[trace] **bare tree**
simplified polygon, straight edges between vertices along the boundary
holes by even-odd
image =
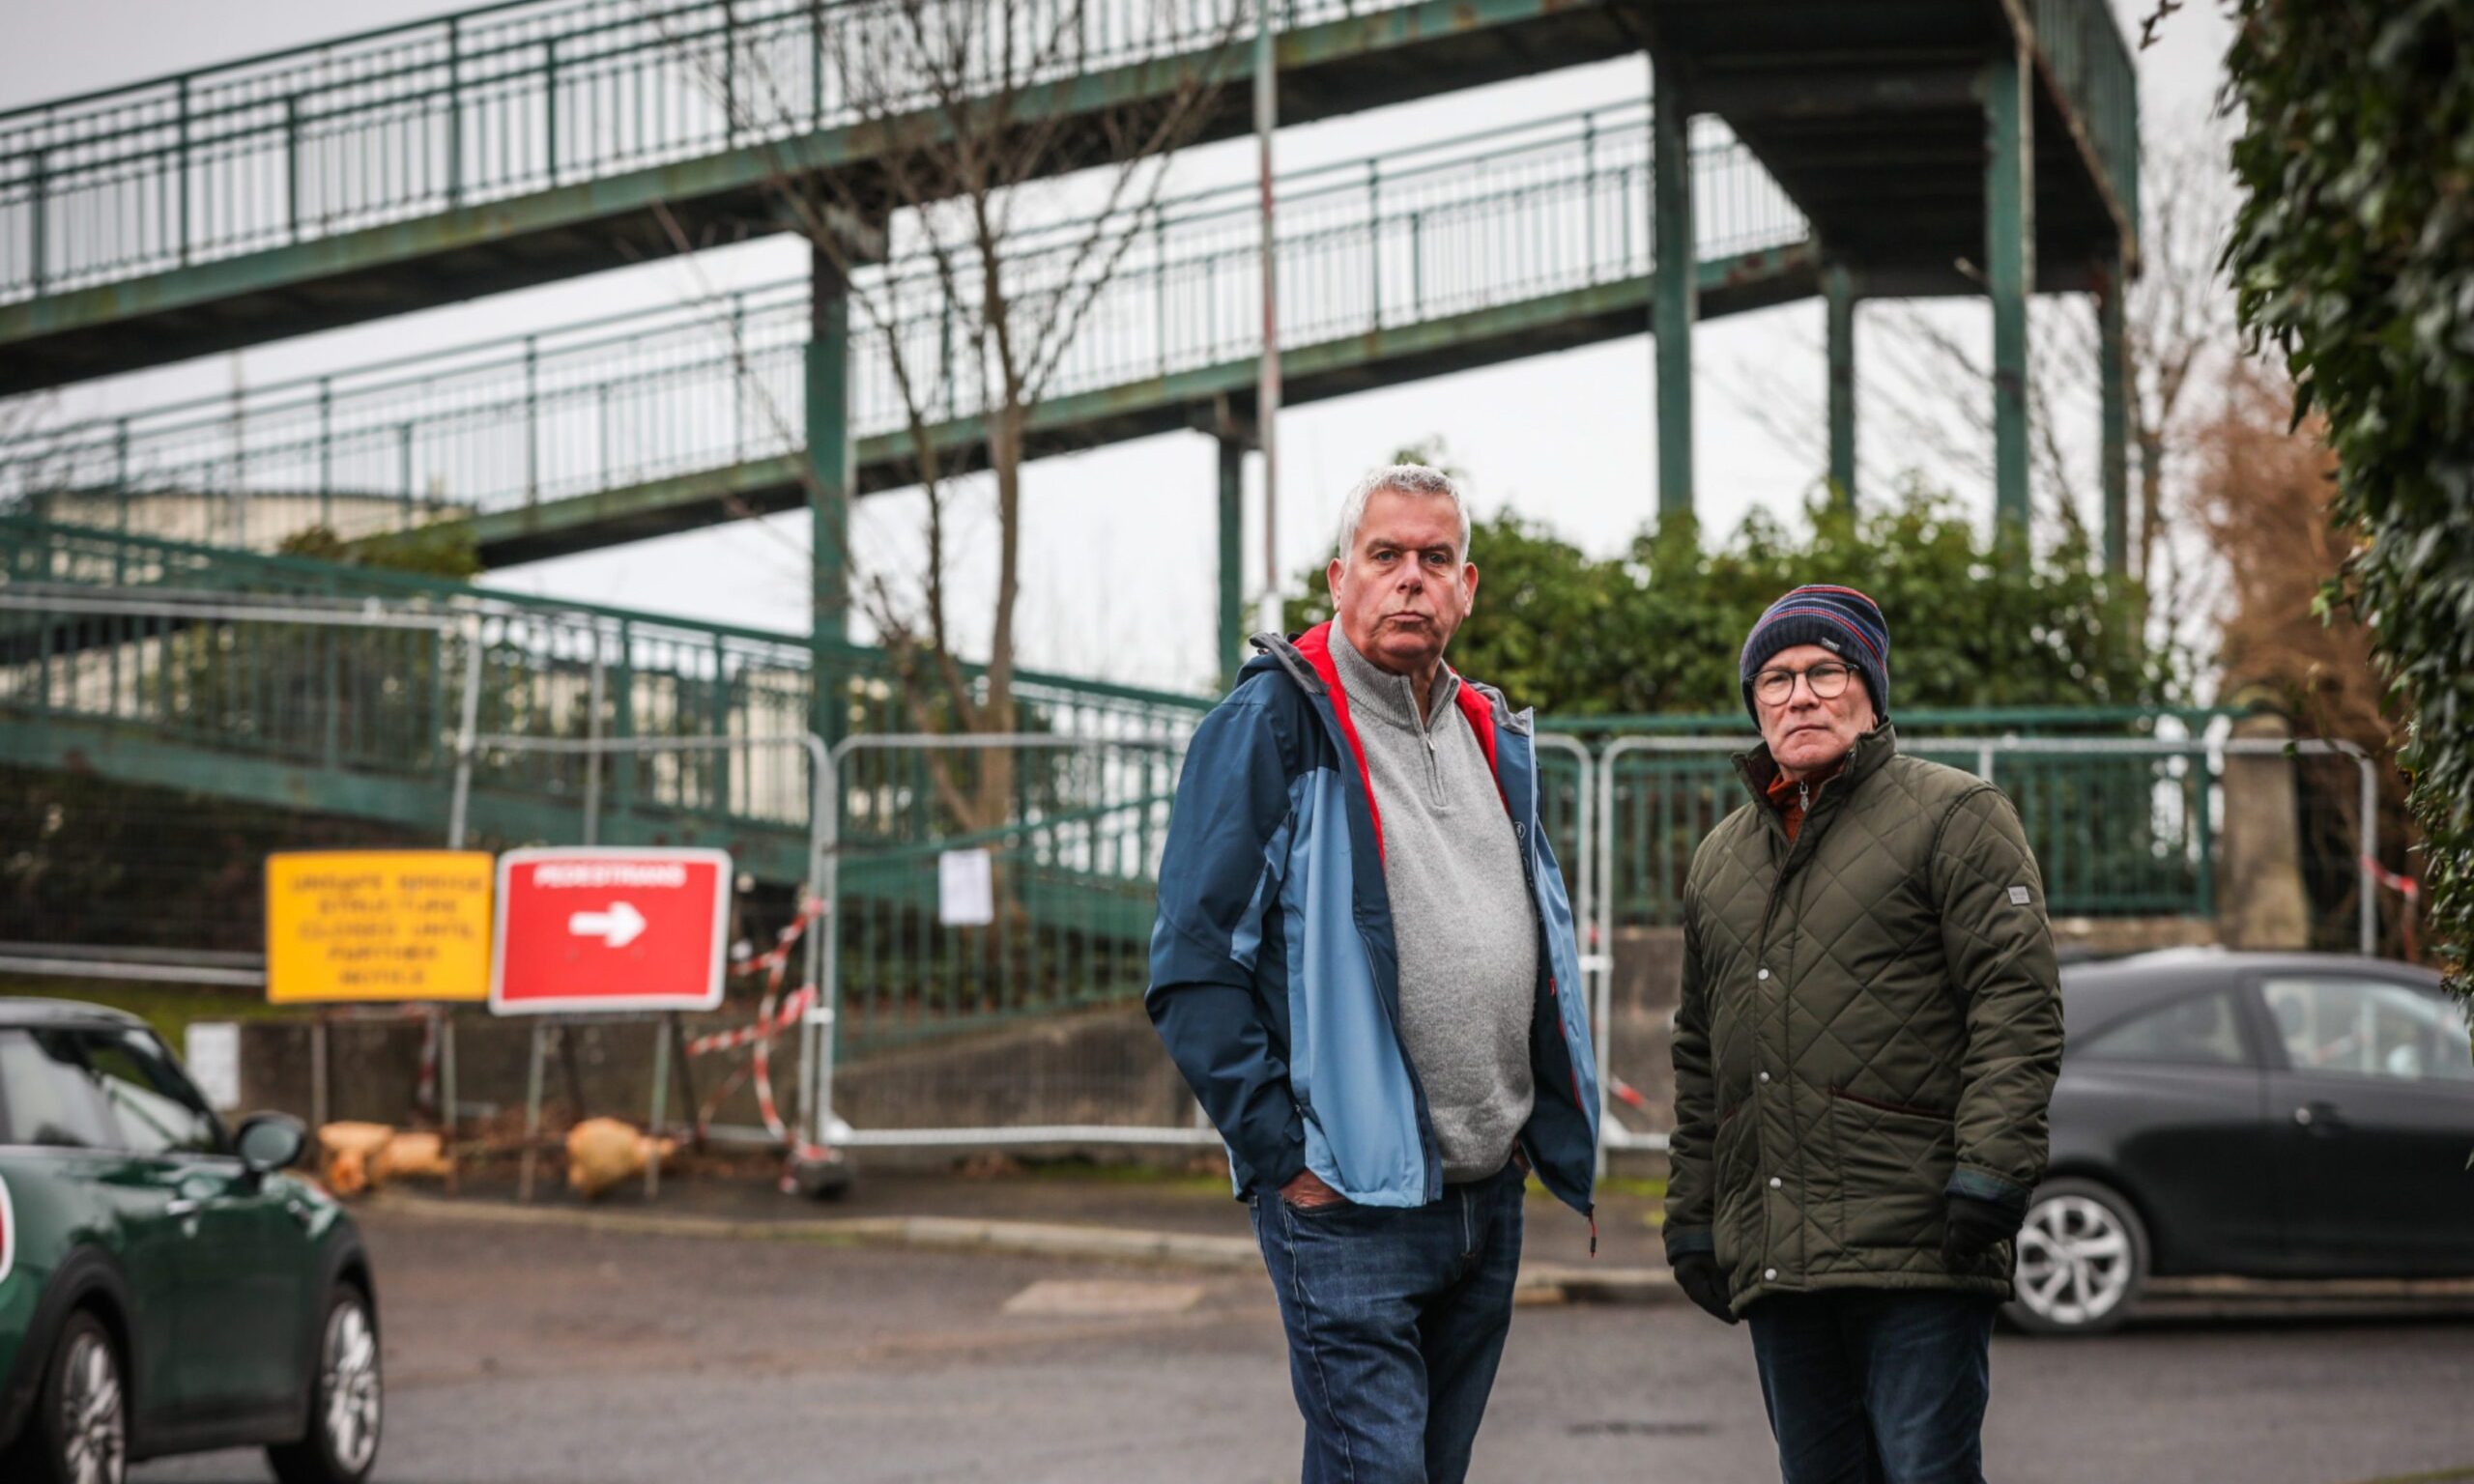
[[[2322,601],[2323,586],[2357,554],[2356,532],[2328,519],[2336,489],[2336,456],[2326,445],[2324,425],[2316,415],[2294,425],[2292,385],[2281,370],[2258,358],[2233,360],[2223,372],[2215,411],[2197,440],[2187,516],[2219,559],[2211,615],[2222,628],[2217,660],[2223,696],[2264,699],[2286,712],[2304,735],[2349,740],[2382,763],[2376,772],[2380,865],[2399,875],[2414,873],[2421,836],[2406,804],[2406,776],[2393,764],[2402,732],[2373,657],[2371,631],[2347,605]],[[2320,912],[2318,947],[2350,948],[2361,880],[2359,779],[2349,759],[2295,759],[2306,867]],[[2418,902],[2381,899],[2382,952],[2414,956],[2418,944]]]
[[[925,498],[920,564],[915,572],[873,571],[853,582],[853,599],[888,650],[906,714],[919,729],[998,733],[1022,729],[1016,691],[1022,471],[1035,414],[1113,281],[1158,222],[1171,155],[1206,126],[1251,9],[1233,0],[1155,0],[1147,20],[1165,51],[1188,58],[1143,97],[1100,109],[1068,110],[1047,86],[1108,63],[1101,38],[1140,9],[1082,0],[889,0],[824,33],[814,76],[783,77],[759,55],[737,55],[729,77],[706,52],[709,89],[758,136],[785,138],[812,84],[839,100],[847,132],[875,146],[862,165],[821,170],[799,168],[794,138],[776,146],[771,187],[784,214],[849,295],[854,385],[863,363],[892,388],[905,431],[906,471]],[[975,666],[960,652],[966,624],[957,583],[958,504],[978,489],[992,495],[995,581],[986,615],[987,658]],[[930,755],[940,808],[963,831],[995,828],[1008,817],[1014,785],[1007,759]],[[791,411],[771,407],[781,432],[796,425]],[[675,247],[694,246],[674,220]],[[756,387],[741,346],[739,374]]]

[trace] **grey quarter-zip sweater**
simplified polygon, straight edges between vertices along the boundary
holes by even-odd
[[[1533,1109],[1534,1088],[1529,1047],[1537,988],[1537,922],[1515,835],[1482,748],[1453,700],[1461,681],[1446,667],[1438,672],[1424,718],[1419,717],[1413,678],[1384,670],[1354,648],[1336,620],[1329,629],[1331,649],[1370,775],[1382,828],[1386,880],[1397,946],[1400,1028],[1409,1057],[1424,1092],[1447,1183],[1483,1179],[1501,1171]]]

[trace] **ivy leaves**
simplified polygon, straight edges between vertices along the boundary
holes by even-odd
[[[2229,53],[2228,100],[2244,119],[2231,160],[2246,194],[2225,257],[2254,346],[2274,346],[2297,383],[2297,420],[2315,408],[2326,421],[2340,467],[2336,516],[2365,539],[2335,591],[2361,615],[2412,720],[2402,761],[2414,780],[2409,802],[2427,836],[2422,874],[2433,928],[2462,990],[2474,928],[2474,0],[2239,0],[2237,36]]]

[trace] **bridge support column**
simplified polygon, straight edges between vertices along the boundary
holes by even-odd
[[[2024,43],[2016,42],[1984,71],[1988,158],[1986,170],[1986,286],[1993,303],[1996,541],[2018,559],[2028,556],[2030,513],[2028,301],[2034,285],[2034,192],[2032,71],[2022,56]]]
[[[1218,579],[1216,634],[1223,690],[1232,684],[1244,661],[1247,637],[1244,614],[1242,527],[1245,460],[1250,442],[1239,432],[1223,432],[1217,436],[1218,465]]]
[[[1653,332],[1655,343],[1657,494],[1660,522],[1693,514],[1692,327],[1698,311],[1688,136],[1689,104],[1679,71],[1662,57],[1653,60]]]
[[[1827,265],[1822,281],[1827,309],[1827,403],[1829,476],[1832,499],[1852,509],[1856,499],[1856,437],[1855,316],[1856,298],[1852,272],[1840,262]]]
[[[854,450],[849,428],[849,310],[847,279],[828,252],[816,248],[812,254],[811,337],[805,357],[807,489],[812,529],[812,728],[829,744],[839,739],[842,711],[832,671],[839,665],[838,648],[848,640],[848,592],[849,508],[854,482]]]
[[[2107,573],[2117,578],[2127,573],[2128,513],[2128,368],[2124,315],[2127,287],[2121,260],[2118,253],[2100,268],[2097,300],[2099,354],[2103,562]]]

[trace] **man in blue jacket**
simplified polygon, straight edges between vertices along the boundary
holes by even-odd
[[[1450,477],[1421,466],[1375,471],[1349,497],[1329,576],[1337,618],[1289,641],[1271,635],[1194,737],[1182,775],[1163,865],[1147,1007],[1162,1039],[1227,1144],[1237,1193],[1247,1201],[1287,1328],[1293,1388],[1306,1423],[1304,1479],[1400,1484],[1462,1480],[1508,1331],[1520,1246],[1524,1169],[1585,1216],[1591,1212],[1598,1100],[1570,907],[1556,860],[1538,827],[1539,785],[1530,716],[1451,670],[1442,655],[1479,588],[1464,502]]]

